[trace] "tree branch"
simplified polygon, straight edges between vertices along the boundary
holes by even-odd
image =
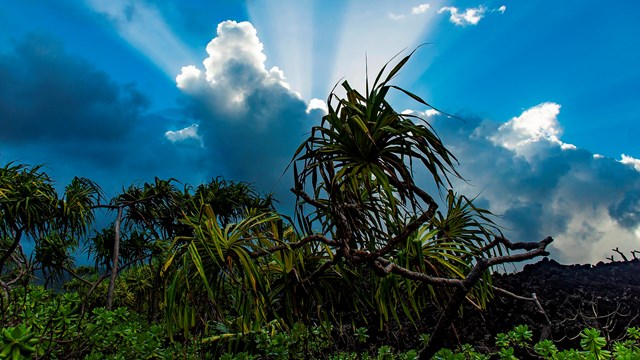
[[[441,314],[439,319],[431,335],[429,343],[420,352],[420,358],[427,359],[431,359],[438,349],[437,348],[442,344],[445,332],[457,314],[459,308],[469,292],[480,280],[484,272],[493,266],[508,262],[518,262],[549,254],[545,249],[553,240],[550,236],[541,241],[536,243],[512,242],[503,237],[498,237],[490,243],[494,246],[501,243],[510,250],[527,250],[527,252],[518,254],[499,256],[491,258],[480,258],[476,260],[476,264],[462,282],[462,286],[457,288],[454,292],[449,302]]]
[[[394,273],[408,279],[424,282],[431,285],[450,287],[456,287],[458,288],[463,286],[463,281],[459,279],[444,278],[440,277],[435,277],[419,272],[412,271],[383,258],[378,258],[371,264],[375,272],[381,276],[385,276],[391,273]]]
[[[619,247],[617,247],[614,249],[611,250],[614,251],[620,255],[625,262],[629,260],[627,258],[620,250],[619,252]]]
[[[9,259],[19,244],[23,233],[23,229],[14,229],[15,235],[14,239],[10,246],[9,247],[0,259],[0,275],[2,274],[6,260]]]
[[[296,195],[300,197],[307,203],[319,209],[326,209],[329,207],[325,204],[323,204],[312,198],[301,189],[299,189],[291,188],[290,191]]]

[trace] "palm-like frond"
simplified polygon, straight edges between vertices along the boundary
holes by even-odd
[[[203,206],[203,214],[188,217],[184,222],[194,230],[194,237],[178,238],[174,241],[173,252],[164,265],[164,273],[171,272],[169,278],[171,282],[167,296],[167,306],[168,316],[173,317],[184,311],[185,306],[195,307],[195,304],[182,301],[190,298],[200,290],[207,296],[207,302],[216,308],[221,312],[225,304],[229,307],[229,299],[233,300],[233,309],[238,312],[238,327],[247,328],[254,322],[263,322],[267,317],[265,293],[267,286],[265,278],[261,272],[258,262],[250,256],[253,251],[260,249],[260,240],[256,233],[271,223],[280,220],[277,215],[263,212],[249,216],[237,223],[232,223],[222,228],[210,206]]]
[[[0,224],[0,235],[4,236],[13,237],[18,230],[35,237],[41,233],[46,233],[51,226],[56,212],[58,196],[48,175],[41,171],[42,166],[36,166],[30,167],[26,165],[9,163],[0,169]]]
[[[65,189],[64,199],[61,201],[60,210],[61,214],[56,218],[60,223],[59,227],[75,236],[84,236],[88,229],[95,219],[94,208],[100,201],[103,197],[102,189],[94,182],[86,178],[73,177],[72,181]]]
[[[364,94],[352,88],[347,81],[341,83],[345,96],[339,97],[334,90],[328,99],[328,113],[296,152],[292,161],[298,198],[297,219],[305,231],[311,232],[320,228],[323,233],[330,234],[340,246],[339,252],[360,265],[380,256],[388,257],[380,261],[401,266],[405,271],[437,278],[462,281],[467,277],[484,248],[499,231],[491,219],[491,213],[475,206],[471,200],[449,192],[446,197],[446,209],[438,213],[436,201],[414,181],[414,167],[427,170],[438,190],[451,185],[450,178],[460,176],[456,170],[457,159],[444,145],[429,123],[416,116],[395,111],[387,99],[391,91],[397,91],[424,106],[432,106],[416,95],[390,83],[414,53],[403,58],[387,73],[387,63],[377,75],[372,85],[368,83]],[[369,281],[375,290],[371,302],[385,321],[391,318],[398,320],[400,308],[409,319],[421,313],[427,303],[421,299],[447,300],[452,291],[437,289],[428,283],[403,277],[378,268],[383,277]],[[469,298],[474,298],[482,304],[490,294],[490,288],[485,281],[470,293]],[[492,250],[498,255],[501,250],[497,247]]]
[[[391,88],[398,90],[424,105],[429,105],[416,95],[388,83],[409,59],[410,55],[401,60],[384,79],[384,68],[378,75],[370,90],[364,95],[355,90],[346,81],[341,84],[347,94],[341,99],[333,92],[328,99],[328,114],[324,116],[320,125],[313,128],[310,136],[296,151],[293,162],[297,190],[314,189],[315,200],[325,205],[325,209],[319,209],[309,216],[324,223],[323,231],[336,230],[343,232],[339,236],[352,236],[353,245],[362,246],[381,236],[373,231],[381,226],[368,226],[378,222],[380,214],[391,213],[397,222],[400,208],[422,209],[426,200],[415,193],[414,173],[413,168],[415,162],[419,163],[429,171],[438,187],[448,184],[450,175],[458,176],[454,166],[457,160],[444,145],[428,123],[413,116],[396,112],[386,99]],[[348,229],[340,223],[351,224]],[[326,224],[337,227],[331,230]],[[392,223],[382,227],[396,226]]]

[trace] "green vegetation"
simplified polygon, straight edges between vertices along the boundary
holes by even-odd
[[[75,178],[60,197],[42,168],[10,163],[0,169],[0,303],[2,334],[1,356],[5,358],[204,358],[249,359],[253,358],[412,359],[476,354],[467,346],[456,353],[439,350],[448,329],[466,301],[482,309],[493,296],[491,269],[497,265],[544,256],[551,237],[536,243],[514,243],[504,238],[489,212],[474,205],[472,200],[449,189],[457,161],[425,120],[396,112],[386,100],[390,91],[397,91],[424,105],[430,106],[415,94],[389,84],[412,55],[408,55],[389,71],[384,68],[362,94],[343,82],[344,98],[330,94],[328,113],[292,157],[297,206],[293,220],[275,212],[272,196],[259,194],[251,185],[218,178],[194,188],[171,179],[131,186],[107,202],[99,186],[87,179]],[[583,348],[598,359],[615,354],[637,354],[637,331],[629,333],[630,339],[608,351],[596,333],[585,329]],[[523,326],[497,338],[500,358],[513,358],[515,351],[531,351],[532,334]],[[391,327],[413,329],[418,348],[400,353],[380,342]],[[426,169],[444,201],[443,210],[412,174]],[[115,219],[106,229],[90,230],[99,209],[108,211]],[[83,248],[95,262],[93,267],[76,267],[72,253]],[[417,333],[418,321],[425,316],[439,319],[429,335]],[[562,358],[552,344],[540,343],[532,348],[548,358]],[[34,244],[34,257],[27,255],[21,246],[26,240]]]
[[[501,333],[496,336],[495,341],[497,352],[489,354],[483,354],[476,351],[470,345],[465,345],[454,351],[443,349],[436,353],[435,359],[442,360],[473,359],[489,359],[490,355],[501,360],[514,360],[523,357],[550,360],[563,360],[567,359],[578,360],[623,359],[640,359],[640,342],[639,329],[632,327],[628,328],[624,339],[613,343],[609,347],[606,339],[602,337],[599,330],[592,328],[586,328],[579,334],[581,349],[574,349],[558,350],[555,344],[550,340],[543,340],[532,346],[532,333],[526,325],[519,325],[507,333]]]

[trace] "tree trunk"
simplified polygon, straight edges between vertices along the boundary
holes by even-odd
[[[10,257],[16,249],[18,245],[20,242],[23,231],[21,230],[16,230],[14,240],[0,260],[0,273],[1,275],[4,268],[5,263]]]
[[[123,211],[123,207],[121,205],[118,209],[118,214],[114,225],[115,229],[115,234],[113,254],[113,263],[111,271],[111,276],[109,285],[108,289],[107,302],[107,309],[111,310],[112,308],[114,287],[115,287],[115,282],[118,270],[119,249],[120,243],[120,225]]]
[[[457,316],[459,310],[465,300],[466,296],[473,287],[480,279],[482,275],[489,267],[485,259],[480,259],[468,275],[463,282],[463,286],[455,289],[454,293],[445,308],[441,314],[436,326],[431,335],[430,340],[426,347],[420,353],[420,359],[431,359],[442,345],[445,337],[446,330],[452,325],[453,321]]]

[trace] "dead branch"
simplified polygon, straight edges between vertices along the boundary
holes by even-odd
[[[619,252],[619,247],[617,247],[614,249],[611,250],[617,253],[622,257],[623,261],[627,262],[628,260],[626,256],[620,251]]]
[[[461,288],[464,286],[462,280],[456,279],[437,277],[430,276],[426,274],[409,270],[388,260],[381,258],[377,258],[372,264],[373,270],[380,276],[385,276],[391,273],[394,273],[408,279],[424,282],[430,285]]]
[[[550,236],[541,241],[536,243],[526,243],[520,242],[514,243],[503,237],[496,237],[492,243],[498,244],[502,244],[510,250],[526,250],[525,253],[516,254],[477,259],[475,265],[464,280],[462,280],[462,286],[456,288],[449,302],[441,314],[436,326],[431,335],[430,341],[420,352],[420,357],[424,359],[431,359],[436,352],[439,345],[442,344],[444,335],[449,325],[457,315],[459,309],[467,294],[480,280],[482,276],[490,267],[509,262],[519,262],[541,256],[545,256],[549,254],[545,249],[553,240]]]
[[[529,301],[533,302],[536,306],[538,312],[542,313],[546,319],[547,325],[551,325],[551,322],[534,292],[531,297],[520,296],[509,291],[492,285],[493,290],[497,293],[519,300],[525,301]]]

